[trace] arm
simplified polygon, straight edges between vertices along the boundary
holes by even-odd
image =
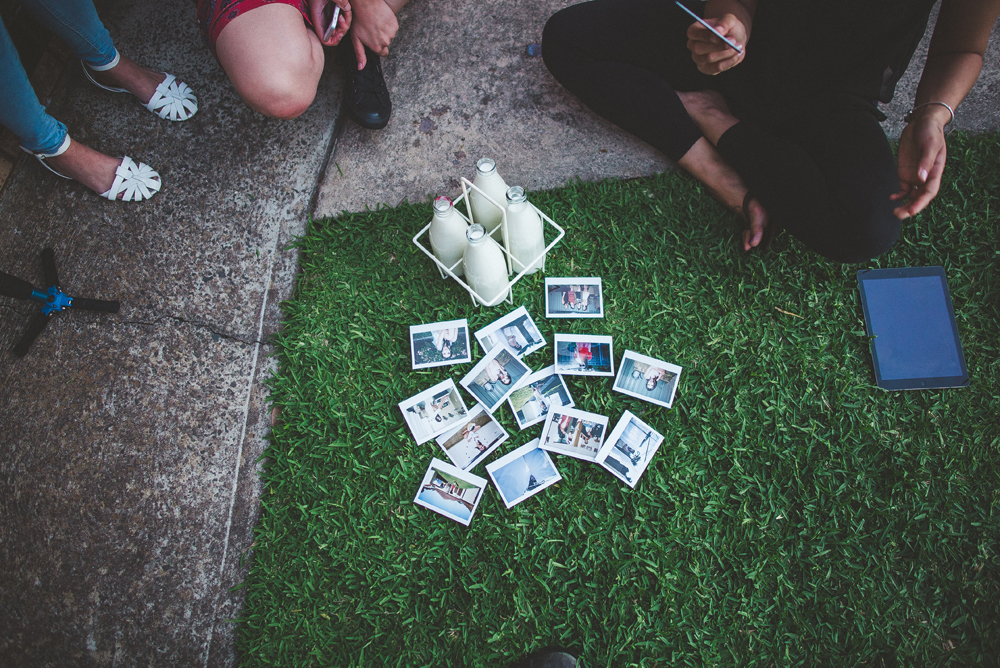
[[[695,21],[687,30],[688,41],[687,46],[692,54],[692,58],[701,72],[712,75],[718,74],[742,62],[751,32],[754,15],[756,11],[757,0],[708,0],[704,15],[705,21],[728,38],[743,47],[744,53],[738,53],[719,39],[703,26]]]
[[[978,79],[992,27],[1000,14],[1000,0],[943,0],[930,45],[927,59],[917,91],[914,108],[927,102],[945,102],[955,110]],[[898,159],[898,172],[902,189],[890,198],[901,203],[894,211],[897,218],[904,219],[921,211],[937,194],[944,168],[946,155],[944,127],[951,119],[951,113],[943,105],[933,104],[918,108],[901,134]]]

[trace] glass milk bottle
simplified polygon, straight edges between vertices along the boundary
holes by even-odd
[[[505,197],[507,185],[497,172],[495,161],[491,158],[482,158],[477,163],[477,172],[473,181],[474,185],[483,191],[501,207],[505,207]],[[482,224],[491,235],[496,236],[496,230],[502,222],[502,215],[501,211],[485,200],[479,192],[473,190],[470,194],[470,205],[475,223]]]
[[[452,202],[448,197],[440,196],[433,201],[434,213],[429,230],[430,243],[435,256],[456,275],[460,276],[464,274],[463,264],[459,260],[463,258],[468,241],[466,235],[468,224],[456,210]],[[451,267],[458,261],[457,266]]]
[[[464,254],[465,277],[469,285],[482,299],[484,305],[491,306],[500,302],[506,297],[509,286],[506,260],[501,249],[480,224],[475,223],[467,229],[468,244]]]
[[[544,251],[545,247],[543,223],[535,209],[527,200],[524,188],[512,185],[506,192],[508,224],[508,246],[513,262],[513,269],[517,274],[528,267],[526,274],[532,274],[544,268]]]

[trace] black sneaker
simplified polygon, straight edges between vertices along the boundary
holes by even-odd
[[[347,73],[344,95],[344,107],[348,115],[361,126],[368,129],[380,129],[385,127],[389,120],[392,107],[382,70],[379,56],[365,46],[366,64],[362,70],[358,70],[356,58],[349,38],[345,37],[341,52],[345,52],[343,58]]]
[[[578,664],[575,656],[567,650],[555,646],[534,652],[510,667],[511,668],[575,668]]]

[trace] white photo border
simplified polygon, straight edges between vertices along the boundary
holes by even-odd
[[[663,434],[659,432],[630,411],[626,410],[611,433],[606,439],[597,457],[596,462],[617,478],[633,489],[635,488],[639,480],[645,472],[649,464],[665,440]],[[640,468],[634,470],[635,477],[631,482],[620,472],[606,463],[607,458],[624,431],[633,420],[650,432],[658,437]]]
[[[481,405],[491,414],[505,401],[514,390],[518,389],[525,378],[531,375],[532,369],[516,356],[516,355],[507,345],[500,345],[495,347],[480,360],[458,383]],[[526,371],[516,380],[512,379],[512,381],[503,394],[491,407],[480,401],[478,396],[471,388],[475,377],[479,375],[491,361],[495,360],[504,350],[511,356],[513,363],[522,365]]]
[[[445,321],[409,326],[410,357],[412,370],[417,370],[441,366],[471,362],[472,356],[469,333],[468,319]],[[414,344],[414,334],[451,328],[453,327],[459,329],[460,336],[464,327],[464,338],[466,353],[465,358],[449,359],[436,362],[418,363],[416,359],[416,348]]]
[[[570,408],[560,407],[562,408],[549,411],[539,439],[539,448],[552,453],[564,455],[593,463],[603,448],[607,434],[609,420],[608,416]],[[593,457],[584,456],[569,449],[565,449],[556,445],[547,445],[548,436],[557,415],[561,415],[599,424],[603,426],[601,437],[598,441],[598,446]]]
[[[556,373],[560,375],[573,375],[590,377],[597,376],[615,376],[615,369],[613,343],[613,337],[608,335],[573,334],[555,333],[553,339],[553,357]],[[571,343],[585,342],[595,344],[607,344],[609,348],[609,358],[611,362],[611,369],[607,372],[593,372],[565,369],[561,369],[558,361],[559,346],[560,342]]]
[[[545,277],[545,318],[604,318],[605,304],[602,277]],[[599,312],[589,313],[560,313],[552,312],[549,307],[549,286],[566,286],[568,285],[587,285],[596,286],[598,290]]]
[[[414,498],[414,503],[455,521],[465,526],[469,526],[482,499],[489,483],[486,479],[463,470],[437,458],[432,459],[418,488],[417,493]],[[467,519],[459,517],[420,499],[424,486],[429,484],[435,470],[455,477],[465,482],[471,483],[479,489],[479,493]]]
[[[486,470],[506,507],[508,509],[537,494],[562,480],[562,476],[548,452],[539,448],[539,439],[535,438],[531,441],[487,465]],[[536,449],[544,453],[546,459],[555,472],[556,476],[530,491],[510,501],[506,498],[501,487],[497,482],[494,472],[509,464],[515,460]]]
[[[539,344],[531,346],[525,351],[520,353],[515,352],[516,357],[523,360],[524,357],[546,346],[548,343],[534,319],[527,310],[526,306],[522,305],[510,313],[492,322],[485,327],[475,332],[474,335],[480,347],[485,354],[489,352],[484,345],[484,338],[488,335],[500,329],[509,323],[523,316],[527,316],[528,320],[532,323],[542,340]]]
[[[575,401],[565,381],[561,375],[556,373],[554,364],[533,373],[524,380],[518,388],[521,389],[551,376],[557,378],[569,399],[569,403],[561,405],[561,408],[571,408],[575,406]],[[551,410],[538,418],[522,423],[512,403],[510,396],[507,400],[519,429],[523,431],[528,428],[545,420]]]
[[[460,419],[468,414],[468,409],[453,379],[449,378],[404,400],[398,404],[408,428],[418,445],[431,440],[453,427],[455,423],[451,422],[444,424],[442,428],[434,430],[423,438],[418,437],[414,429],[414,425],[406,411],[417,404],[422,400],[426,400],[438,393],[445,388],[452,389],[458,398],[459,404],[462,409]]]
[[[502,444],[510,438],[510,434],[496,418],[493,414],[486,411],[481,404],[477,404],[467,412],[465,420],[453,429],[440,435],[436,439],[436,443],[456,467],[464,471],[470,471],[480,464]],[[484,413],[500,429],[502,436],[489,447],[474,458],[467,467],[462,467],[445,448],[443,444],[473,420],[477,418]]]
[[[624,354],[619,364],[618,371],[612,389],[617,392],[657,405],[671,408],[675,398],[682,372],[682,367],[626,349]],[[665,402],[657,400],[637,392],[627,390],[620,386],[623,370],[626,366],[626,359],[663,369],[676,375],[671,381],[672,385],[669,400]]]

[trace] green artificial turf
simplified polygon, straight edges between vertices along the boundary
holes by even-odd
[[[499,666],[549,643],[577,648],[583,666],[992,665],[1000,654],[1000,506],[1000,350],[1000,147],[997,136],[951,136],[945,184],[937,201],[905,227],[895,250],[864,266],[830,264],[783,234],[770,252],[745,254],[736,247],[741,225],[679,172],[634,181],[580,184],[531,196],[534,203],[567,229],[567,236],[548,257],[548,276],[602,276],[607,300],[604,320],[545,320],[541,273],[516,285],[513,305],[482,310],[453,281],[444,281],[410,239],[432,217],[429,202],[314,222],[300,244],[302,272],[278,342],[280,369],[270,398],[281,411],[264,464],[263,514],[256,536],[239,641],[243,666]],[[412,502],[431,457],[445,458],[434,441],[416,446],[396,404],[446,378],[460,379],[472,364],[411,371],[408,326],[467,317],[473,332],[524,303],[551,343],[525,360],[534,370],[552,363],[552,332],[612,334],[617,363],[628,348],[684,367],[672,410],[612,392],[613,378],[566,378],[578,408],[610,416],[609,430],[627,408],[665,435],[664,443],[633,492],[597,465],[556,456],[562,482],[508,511],[491,485],[468,529]],[[946,270],[972,383],[967,389],[888,393],[875,387],[855,278],[858,268],[942,265]],[[540,425],[519,432],[507,405],[496,413],[512,436],[491,460],[538,436]],[[483,354],[473,341],[473,362]]]

